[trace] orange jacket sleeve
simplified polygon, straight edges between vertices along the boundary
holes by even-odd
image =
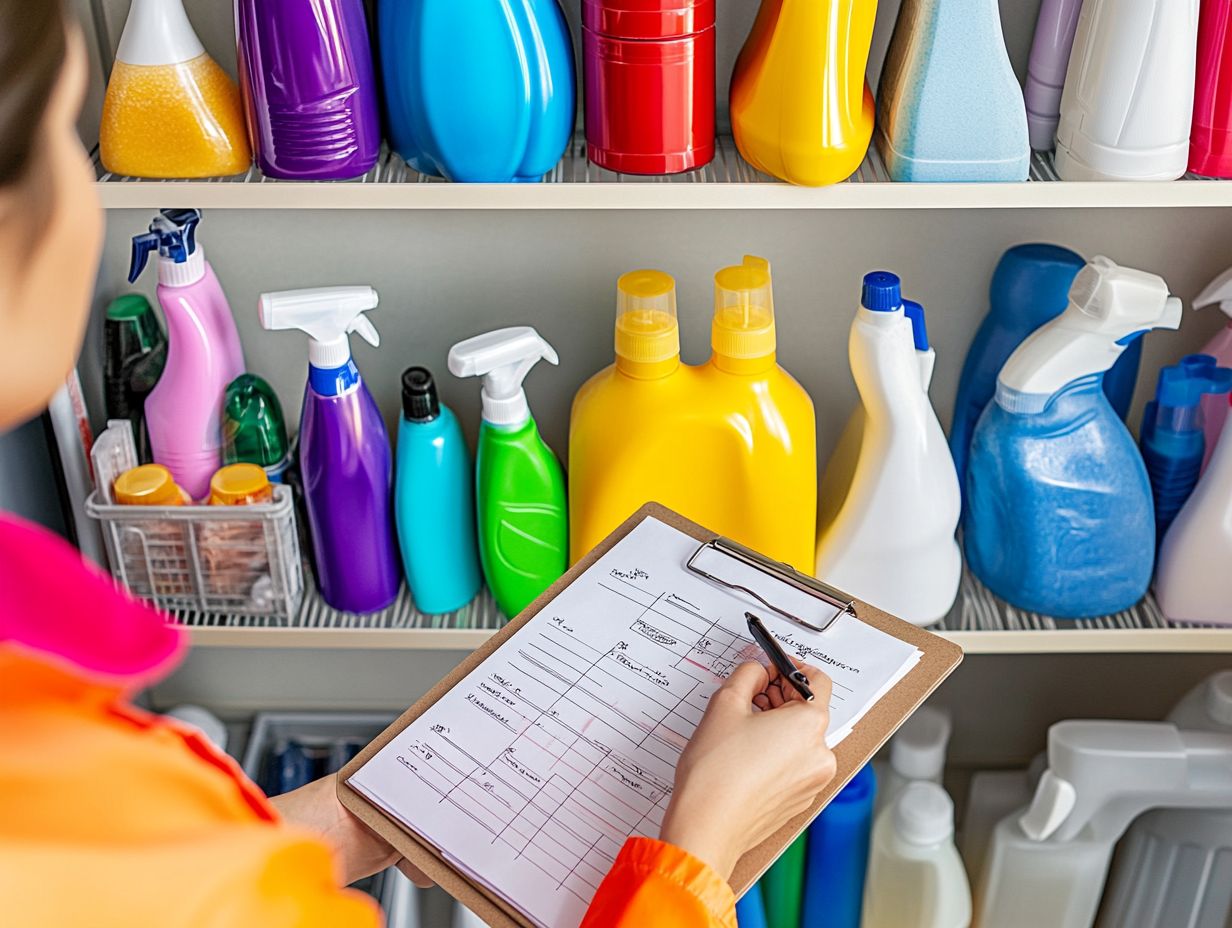
[[[736,928],[735,896],[727,882],[711,867],[680,848],[649,838],[633,837],[628,839],[596,893],[580,928],[732,928]]]

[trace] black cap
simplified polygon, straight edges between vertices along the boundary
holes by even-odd
[[[404,416],[409,420],[422,422],[431,421],[440,415],[440,405],[432,375],[426,368],[417,366],[406,369],[402,375],[402,400]]]

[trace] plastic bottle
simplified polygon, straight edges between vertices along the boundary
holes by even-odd
[[[1070,305],[1061,316],[1036,331],[1012,354],[999,375],[996,396],[975,428],[968,468],[964,540],[969,568],[993,592],[1018,608],[1066,619],[1106,615],[1132,606],[1147,590],[1154,558],[1154,517],[1147,473],[1128,429],[1115,415],[1101,389],[1102,373],[1114,364],[1128,340],[1151,328],[1178,328],[1182,307],[1161,278],[1096,257],[1076,278],[1070,292]]]
[[[379,0],[379,30],[385,99],[392,147],[417,171],[455,181],[482,182],[537,181],[557,164],[573,133],[576,93],[572,40],[558,0],[499,0],[470,4],[462,16],[455,0]]]
[[[498,605],[509,618],[517,615],[566,570],[568,553],[568,521],[564,474],[555,455],[542,439],[527,402],[522,381],[539,360],[559,363],[555,351],[532,327],[522,326],[494,330],[453,345],[448,356],[448,368],[456,377],[483,376],[482,415],[476,465],[476,507],[480,558],[485,578]]]
[[[245,373],[229,384],[225,392],[222,427],[224,448],[223,457],[226,464],[249,463],[261,466],[272,483],[282,483],[292,462],[283,412],[279,401],[271,386],[259,376]]]
[[[100,158],[105,169],[117,174],[151,178],[203,177],[241,173],[250,167],[251,159],[239,93],[235,83],[204,50],[184,11],[182,0],[132,0],[105,94],[100,129]]]
[[[257,465],[248,463],[237,463],[222,467],[211,477],[210,492],[207,504],[215,506],[240,506],[255,505],[270,502],[273,498],[273,489],[263,469]]]
[[[807,877],[800,928],[860,928],[866,871],[869,859],[874,799],[878,784],[871,764],[865,764],[831,801],[808,829]]]
[[[1031,148],[1040,151],[1050,151],[1054,146],[1061,100],[1067,68],[1083,0],[1043,0],[1040,6],[1031,48],[1024,94],[1025,98]]]
[[[1213,336],[1202,349],[1201,353],[1214,357],[1219,366],[1232,368],[1232,267],[1211,282],[1194,301],[1195,310],[1215,304],[1229,319],[1228,323]],[[1228,406],[1218,395],[1203,397],[1202,408],[1205,436],[1205,452],[1202,466],[1203,472],[1208,466],[1228,415]]]
[[[303,180],[349,178],[366,173],[377,161],[381,140],[376,85],[363,0],[236,0],[237,60],[247,125],[260,169],[270,177]]]
[[[170,470],[159,463],[139,466],[123,473],[115,479],[112,490],[115,503],[122,505],[158,506],[178,506],[191,504],[191,500],[187,492],[177,485]]]
[[[1227,178],[1232,176],[1232,67],[1232,6],[1222,0],[1201,0],[1198,29],[1195,97],[1190,137],[1188,170],[1204,176]]]
[[[401,375],[402,411],[398,432],[394,500],[395,522],[408,585],[418,611],[429,614],[452,612],[469,603],[480,590],[481,576],[475,533],[474,480],[470,456],[459,422],[449,407],[440,404],[432,374],[423,367],[410,367]]]
[[[105,356],[104,361],[104,394],[107,419],[125,418],[131,421],[140,459],[148,462],[151,456],[144,412],[145,401],[161,376],[167,357],[167,337],[147,298],[139,294],[126,294],[115,299],[107,307],[104,325]]]
[[[1228,390],[1232,390],[1232,368],[1218,368],[1213,357],[1205,355],[1187,355],[1177,364],[1161,369],[1154,400],[1146,404],[1140,434],[1140,446],[1152,488],[1157,538],[1161,540],[1197,482],[1204,453],[1204,446],[1200,402],[1208,395],[1214,395],[1226,406]]]
[[[890,742],[888,763],[879,780],[879,787],[875,805],[875,815],[888,806],[909,783],[917,781],[930,782],[941,785],[944,771],[947,749],[952,727],[949,715],[944,711],[924,705],[914,713],[895,734]]]
[[[863,928],[968,928],[972,915],[971,891],[963,865],[953,841],[953,803],[944,789],[930,782],[915,782],[908,785],[877,819],[874,829],[865,895]]]
[[[946,439],[922,383],[922,371],[916,348],[916,327],[904,312],[899,277],[884,271],[865,275],[860,307],[851,326],[849,345],[851,367],[865,415],[857,464],[839,512],[817,540],[816,576],[856,597],[922,626],[946,616],[957,594],[963,565],[954,536],[961,508],[959,486]],[[921,318],[918,330],[927,346]]]
[[[850,176],[863,160],[873,133],[875,105],[865,74],[877,6],[855,0],[762,0],[757,18],[737,60],[731,82],[730,101],[732,133],[741,155],[757,169],[795,184],[814,186],[836,183]]]
[[[595,164],[612,171],[636,174],[669,174],[695,169],[712,161],[715,151],[715,0],[653,0],[630,3],[625,0],[582,0],[583,67],[585,90],[585,120],[588,156]]]
[[[890,177],[896,181],[1026,181],[1030,156],[1025,106],[1022,93],[1005,48],[997,0],[903,0],[880,80],[876,140]]]
[[[817,482],[815,416],[811,398],[776,361],[776,333],[769,263],[747,255],[742,264],[722,269],[715,276],[715,311],[711,331],[712,356],[705,365],[681,365],[674,280],[662,271],[640,270],[623,275],[618,281],[614,364],[595,374],[578,391],[572,407],[569,454],[571,558],[575,562],[649,499],[657,500],[713,530],[804,571],[811,569],[815,539]]]
[[[738,928],[768,928],[761,887],[761,883],[755,883],[736,901],[736,918]]]
[[[1113,180],[1175,180],[1186,171],[1193,109],[1198,0],[1084,0],[1065,81],[1056,140],[1055,170],[1063,180],[1086,181]]]
[[[220,416],[226,386],[244,371],[244,359],[231,310],[219,282],[196,239],[196,227],[202,217],[199,210],[164,210],[150,223],[149,232],[133,237],[129,283],[138,280],[152,252],[157,252],[158,298],[168,329],[168,354],[162,376],[144,403],[153,459],[168,467],[178,483],[196,500],[206,495],[211,475],[222,465]]]
[[[299,431],[299,463],[314,550],[317,577],[323,599],[336,610],[359,613],[375,612],[391,605],[398,593],[400,581],[390,502],[392,456],[384,421],[352,358],[348,335],[353,331],[375,347],[380,338],[365,313],[376,308],[379,296],[370,286],[351,286],[296,290],[261,294],[259,308],[261,325],[268,330],[299,329],[309,334],[308,371]]]
[[[803,910],[804,884],[807,858],[807,832],[801,834],[787,847],[767,870],[760,880],[768,928],[796,928],[800,927]]]

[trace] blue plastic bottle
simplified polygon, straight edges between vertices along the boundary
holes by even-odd
[[[994,395],[997,376],[1007,359],[1028,335],[1063,312],[1067,305],[1069,288],[1085,263],[1079,254],[1060,246],[1038,242],[1013,246],[1003,254],[992,276],[989,309],[970,347],[961,373],[949,442],[964,495],[967,460],[972,434],[979,418]],[[1137,379],[1141,351],[1140,338],[1129,346],[1104,378],[1104,390],[1118,416],[1126,418]]]
[[[860,928],[865,880],[869,855],[876,783],[876,777],[871,764],[865,764],[833,799],[808,829],[807,874],[801,928]]]
[[[738,928],[768,928],[760,882],[753,884],[736,903],[736,915]]]
[[[1152,328],[1178,328],[1182,306],[1159,277],[1119,266],[1098,256],[1075,278],[1066,312],[1031,335],[1009,358],[998,378],[996,395],[976,426],[968,466],[964,544],[970,568],[986,586],[1015,607],[1072,620],[1103,615],[1131,607],[1146,592],[1152,571],[1155,545],[1154,513],[1146,470],[1130,434],[1101,391],[1103,372],[1112,366],[1130,340]]]
[[[556,0],[396,0],[379,0],[379,35],[389,133],[393,148],[418,172],[457,181],[474,182],[537,181],[557,164],[573,133],[576,91],[573,49],[569,29]]]
[[[451,612],[469,603],[479,591],[481,579],[476,536],[471,459],[458,420],[449,408],[440,404],[432,375],[424,367],[411,367],[402,374],[403,414],[399,425],[394,500],[395,522],[408,584],[415,606],[426,615]]]
[[[1205,451],[1204,424],[1202,418],[1202,397],[1208,394],[1227,394],[1232,388],[1232,368],[1218,367],[1216,359],[1208,355],[1197,354],[1184,357],[1178,364],[1161,369],[1154,400],[1147,404],[1140,432],[1140,445],[1153,493],[1157,540],[1161,540],[1197,483]]]

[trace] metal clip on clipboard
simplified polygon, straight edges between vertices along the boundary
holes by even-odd
[[[777,614],[817,632],[825,632],[841,614],[856,615],[852,597],[829,585],[801,573],[785,563],[775,561],[727,538],[720,537],[698,546],[686,564],[687,569],[714,583],[746,594]]]

